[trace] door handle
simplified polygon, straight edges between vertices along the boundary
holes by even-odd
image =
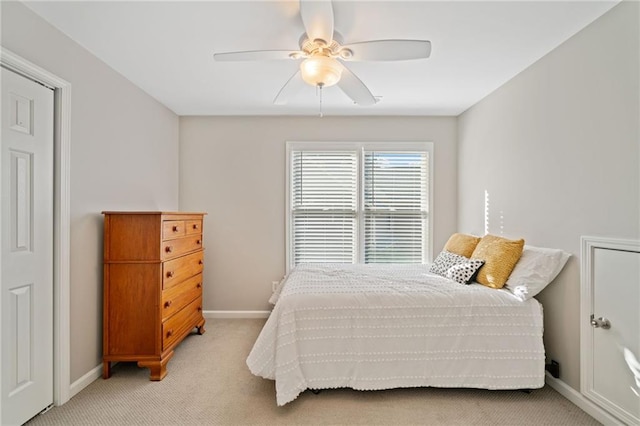
[[[609,320],[603,317],[601,317],[597,319],[595,319],[593,313],[591,316],[590,323],[592,327],[597,328],[601,328],[606,330],[611,328],[611,324]]]

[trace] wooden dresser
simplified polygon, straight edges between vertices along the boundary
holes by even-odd
[[[108,212],[104,213],[104,290],[103,333],[103,379],[111,376],[111,361],[137,361],[139,367],[150,367],[150,380],[162,380],[167,374],[166,366],[173,353],[174,348],[196,327],[198,334],[203,334],[205,321],[202,314],[202,274],[204,265],[202,235],[204,213],[164,212]]]

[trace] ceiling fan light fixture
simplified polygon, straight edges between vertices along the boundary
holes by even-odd
[[[335,59],[322,55],[315,55],[304,60],[300,66],[302,79],[307,83],[313,86],[317,86],[328,87],[334,85],[341,79],[342,67]]]

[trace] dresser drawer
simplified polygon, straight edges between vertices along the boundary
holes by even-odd
[[[163,284],[162,288],[165,290],[176,285],[193,276],[202,272],[203,268],[203,251],[197,252],[168,261],[163,264]]]
[[[201,235],[193,235],[185,237],[171,240],[163,241],[162,246],[162,259],[164,260],[174,258],[201,248],[202,246],[202,239]]]
[[[173,220],[169,221],[163,221],[162,238],[164,240],[181,237],[186,235],[185,222],[180,220]]]
[[[193,234],[201,234],[202,232],[202,220],[186,220],[185,223],[186,234],[188,235]]]
[[[202,274],[198,274],[162,292],[162,320],[164,321],[172,315],[180,310],[190,302],[202,295]]]
[[[202,317],[202,298],[200,297],[193,301],[162,324],[162,332],[163,350],[165,350],[178,340],[181,340],[190,330],[196,326]]]

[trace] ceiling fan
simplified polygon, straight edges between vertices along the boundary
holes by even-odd
[[[290,98],[307,84],[317,87],[322,95],[322,88],[336,85],[358,105],[374,105],[377,101],[365,84],[342,62],[359,61],[392,61],[429,58],[431,50],[431,42],[424,40],[401,40],[397,39],[366,41],[342,45],[341,35],[334,30],[334,14],[331,0],[300,0],[300,12],[305,30],[299,41],[299,50],[263,50],[217,53],[213,54],[216,61],[249,61],[294,59],[300,62],[300,69],[285,83],[274,100],[274,104],[279,105],[286,104]]]

